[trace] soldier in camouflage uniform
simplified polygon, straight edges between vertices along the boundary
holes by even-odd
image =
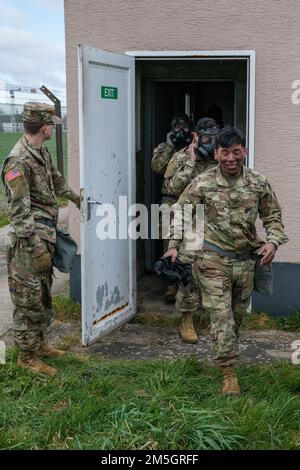
[[[154,149],[153,153],[153,157],[151,163],[151,167],[154,172],[158,174],[163,175],[171,158],[174,153],[182,148],[186,147],[190,144],[192,140],[192,136],[191,132],[192,128],[192,124],[191,121],[187,115],[183,113],[184,114],[176,114],[173,118],[171,122],[171,131],[167,134],[166,141],[161,143]],[[162,189],[162,197],[165,195]]]
[[[189,145],[192,140],[192,122],[186,114],[176,114],[171,121],[171,130],[167,135],[166,142],[162,142],[154,149],[153,156],[151,163],[151,167],[154,172],[160,175],[164,175],[167,166],[173,154],[179,150]],[[166,204],[170,206],[176,202],[176,197],[167,193],[167,192],[163,182],[161,204]],[[169,303],[174,302],[178,287],[175,285],[169,285],[164,297],[166,302]],[[163,250],[167,251],[169,239],[163,239]]]
[[[274,192],[266,178],[243,165],[247,152],[244,138],[237,128],[224,128],[217,135],[215,155],[218,165],[195,178],[188,186],[178,200],[179,205],[203,203],[204,207],[205,221],[203,249],[197,252],[194,267],[194,280],[200,286],[203,308],[210,314],[211,330],[215,361],[222,369],[224,373],[223,393],[235,394],[240,392],[234,365],[238,357],[238,342],[239,328],[248,308],[254,284],[254,267],[255,263],[254,252],[260,255],[260,264],[264,266],[272,262],[278,246],[289,241],[284,232],[279,204]],[[178,254],[179,240],[174,240],[174,222],[171,228],[171,239],[167,254],[175,260]],[[262,220],[266,233],[266,244],[257,235],[255,225],[258,215]]]
[[[11,298],[14,305],[14,333],[15,343],[19,350],[18,365],[30,370],[52,375],[57,371],[43,362],[40,358],[46,356],[61,356],[63,352],[46,345],[45,334],[52,317],[51,287],[52,283],[53,259],[55,251],[56,235],[56,226],[58,218],[58,211],[57,196],[62,196],[70,200],[80,207],[80,197],[68,187],[63,177],[53,165],[49,151],[43,144],[45,140],[50,139],[55,125],[62,122],[55,114],[54,107],[43,103],[28,102],[24,105],[23,116],[25,133],[15,146],[4,162],[1,169],[1,177],[3,182],[8,203],[8,213],[11,229],[9,235],[8,258],[8,279]]]
[[[208,169],[216,165],[216,161],[214,158],[214,144],[216,135],[218,130],[216,122],[212,118],[204,117],[197,122],[195,129],[196,133],[193,143],[186,149],[176,152],[171,159],[166,169],[164,181],[164,188],[166,193],[178,199],[181,194],[186,187],[194,178]],[[186,286],[180,285],[176,297],[176,309],[182,313],[180,328],[180,335],[183,341],[192,344],[198,342],[198,337],[193,324],[193,316],[201,307],[201,299],[193,281]],[[183,241],[180,247],[179,254],[179,259],[183,262],[193,263],[195,254],[188,249]]]

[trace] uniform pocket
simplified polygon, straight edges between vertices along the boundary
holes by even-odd
[[[261,293],[267,295],[272,295],[273,293],[273,281],[272,268],[272,264],[262,266],[260,265],[260,261],[258,260],[255,265],[254,272],[254,290],[259,293]]]
[[[13,257],[15,249],[16,243],[16,237],[15,233],[8,233],[5,239],[5,245],[7,256],[7,263],[10,263]]]
[[[241,297],[243,301],[245,300],[252,295],[253,289],[253,283],[251,283],[251,284],[243,286],[242,290]]]

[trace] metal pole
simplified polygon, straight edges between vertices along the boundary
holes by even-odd
[[[191,100],[190,93],[185,93],[185,114],[187,114],[190,118],[191,106],[190,107]]]
[[[64,174],[63,149],[62,140],[62,125],[57,125],[56,128],[56,139],[57,161],[57,166],[59,171],[63,176]],[[55,114],[59,117],[61,118],[61,105],[60,101],[48,88],[43,85],[40,89],[54,104],[55,106]]]
[[[15,116],[15,94],[13,90],[11,90],[10,93],[10,99],[11,97],[10,106],[10,113],[12,128],[12,132],[14,132],[16,131],[15,124],[16,121]]]

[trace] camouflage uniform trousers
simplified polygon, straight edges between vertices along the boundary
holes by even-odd
[[[170,207],[174,204],[175,204],[177,200],[176,197],[166,195],[162,195],[161,204],[166,204]],[[163,253],[164,253],[168,250],[169,240],[170,242],[169,238],[164,238],[163,241]],[[160,238],[162,238],[162,225],[161,216],[160,219],[160,226],[159,228]]]
[[[176,303],[175,305],[177,310],[182,313],[185,312],[197,313],[201,309],[202,303],[201,298],[201,294],[200,290],[193,279],[188,285],[184,286],[181,284],[179,284],[179,288],[176,297]],[[195,258],[195,254],[189,253],[183,251],[179,251],[178,260],[185,263],[190,263],[193,265]]]
[[[239,329],[245,316],[249,306],[254,284],[254,270],[255,260],[249,259],[242,261],[219,255],[215,252],[205,248],[194,261],[194,277],[195,281],[201,290],[202,304],[205,311],[209,314],[210,320],[210,329],[214,354],[214,360],[218,366],[225,367],[231,365],[237,361],[238,353]]]
[[[53,270],[52,269],[42,274],[35,273],[33,262],[32,254],[28,246],[28,242],[24,239],[19,238],[14,246],[8,249],[8,282],[11,299],[14,305],[13,320],[14,337],[15,343],[24,358],[29,358],[34,351],[38,350],[43,340],[47,328],[50,324],[53,317],[51,291]],[[41,239],[43,246],[49,253],[53,261],[55,250],[55,245]]]

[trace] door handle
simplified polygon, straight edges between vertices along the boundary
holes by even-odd
[[[91,206],[94,205],[102,205],[102,203],[95,200],[90,197],[88,197],[87,200],[87,220],[90,220],[91,216]]]

